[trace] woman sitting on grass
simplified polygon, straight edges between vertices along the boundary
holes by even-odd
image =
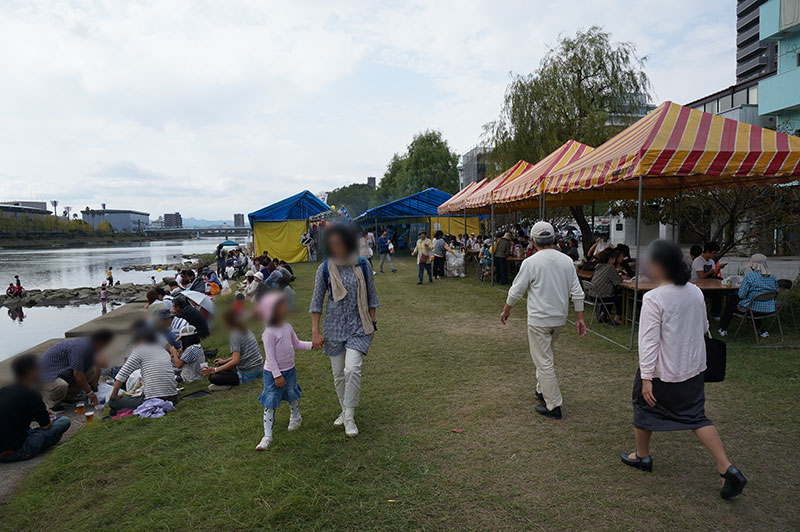
[[[253,380],[262,375],[262,367],[263,361],[260,347],[254,335],[247,326],[240,312],[235,309],[231,309],[223,315],[223,323],[230,332],[230,357],[225,359],[220,358],[214,359],[214,367],[207,367],[202,369],[203,375],[208,376],[210,390],[215,391],[225,390]]]
[[[180,378],[180,382],[193,382],[202,378],[201,364],[205,361],[205,354],[197,330],[194,326],[189,324],[184,326],[181,330],[177,339],[180,340],[182,347],[179,354],[176,350],[172,355],[173,365],[179,370],[177,374]]]
[[[274,292],[264,295],[259,302],[259,312],[265,323],[265,329],[262,336],[265,352],[265,360],[263,374],[263,390],[258,400],[264,408],[263,419],[264,436],[256,447],[258,451],[265,451],[272,441],[275,412],[282,401],[288,402],[290,409],[290,419],[287,431],[297,430],[301,426],[302,420],[299,409],[301,390],[297,383],[294,358],[296,349],[312,350],[312,342],[300,341],[291,325],[285,321],[290,313],[284,294]]]

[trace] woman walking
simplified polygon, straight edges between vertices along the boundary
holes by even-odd
[[[359,433],[354,417],[355,409],[359,403],[362,361],[370,346],[376,327],[376,310],[379,304],[374,284],[373,272],[367,260],[359,257],[359,235],[353,227],[338,224],[325,229],[324,238],[327,257],[318,268],[310,308],[312,315],[312,340],[315,348],[324,347],[324,353],[330,357],[335,389],[342,409],[333,426],[345,425],[346,436],[354,437]],[[327,292],[328,296],[323,330],[319,328]]]
[[[622,463],[651,473],[653,463],[649,447],[652,431],[692,430],[714,458],[723,481],[721,497],[729,499],[741,493],[747,481],[740,471],[729,461],[716,428],[705,415],[704,374],[706,367],[706,354],[704,336],[709,329],[703,293],[694,285],[688,282],[690,274],[684,263],[680,248],[672,242],[657,240],[650,246],[649,277],[659,285],[643,296],[639,333],[639,369],[634,380],[633,401],[636,452],[621,454]]]
[[[434,235],[433,250],[433,275],[435,279],[444,279],[445,275],[445,265],[446,253],[449,252],[454,255],[456,255],[452,248],[448,245],[446,240],[442,231],[438,230]]]

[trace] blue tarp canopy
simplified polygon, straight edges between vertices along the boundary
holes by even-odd
[[[331,209],[329,206],[308,190],[305,190],[295,195],[248,214],[251,228],[255,222],[274,222],[294,220],[305,220],[312,216]]]
[[[236,242],[231,240],[227,240],[221,243],[221,244],[223,247],[228,246],[238,246],[240,245]]]
[[[362,220],[387,220],[437,216],[437,207],[452,197],[451,195],[435,188],[429,188],[422,191],[368,210],[356,218],[357,221]]]

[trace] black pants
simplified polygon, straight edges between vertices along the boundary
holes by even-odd
[[[495,279],[500,285],[508,285],[508,263],[506,257],[494,257]]]
[[[727,331],[731,321],[740,301],[738,294],[734,292],[728,295],[725,307],[721,317],[720,330]],[[763,321],[756,318],[755,323],[759,331],[763,331]],[[754,316],[758,317],[758,316],[766,314],[759,312],[753,312]]]
[[[238,386],[240,382],[237,372],[234,370],[226,370],[209,375],[208,378],[210,383],[217,385]]]
[[[444,277],[445,273],[444,269],[445,263],[445,258],[443,257],[433,256],[433,277]]]
[[[605,304],[606,308],[614,307],[616,316],[621,316],[623,311],[623,302],[621,293],[615,293],[614,295],[600,298],[590,297],[589,300],[594,303],[600,300]],[[595,304],[595,308],[598,313],[602,311],[602,307],[596,304]]]

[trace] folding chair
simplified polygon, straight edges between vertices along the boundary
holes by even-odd
[[[776,310],[770,313],[760,313],[756,316],[751,307],[753,302],[758,302],[775,301],[778,295],[778,291],[772,291],[755,296],[751,301],[750,305],[743,312],[737,307],[733,315],[741,319],[733,338],[735,340],[742,325],[748,318],[751,321],[757,343],[761,342],[758,329],[756,325],[756,320],[762,320],[766,318],[772,318],[772,321],[777,320],[782,343],[784,339],[783,333],[778,311],[777,305]]]
[[[596,294],[595,287],[591,281],[583,280],[582,283],[586,296],[584,300],[584,305],[591,305],[593,308],[589,326],[591,328],[597,310],[604,312],[613,320],[612,316],[613,316],[611,309],[609,308],[609,304],[613,303],[613,299],[608,298],[604,299],[596,296],[588,295],[591,294]]]
[[[797,326],[792,300],[791,302],[791,293],[793,286],[793,281],[786,279],[779,279],[777,282],[779,290],[779,297],[781,293],[785,293],[785,297],[776,299],[776,307],[779,311],[784,308],[789,308],[792,318],[794,327],[796,330]]]

